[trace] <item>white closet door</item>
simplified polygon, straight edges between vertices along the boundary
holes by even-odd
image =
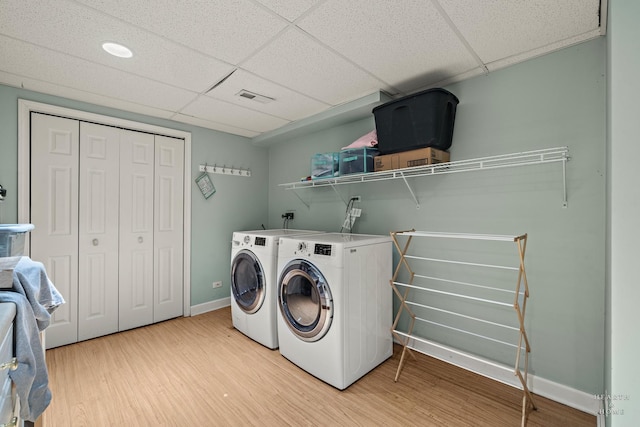
[[[183,213],[184,205],[183,190],[184,140],[155,135],[155,194],[154,201],[155,207],[154,230],[154,323],[179,316],[183,314]]]
[[[47,344],[54,347],[77,342],[78,310],[78,182],[79,152],[78,148],[79,121],[41,114],[31,113],[31,221],[36,227],[31,233],[31,258],[44,264],[48,274],[66,302],[55,311],[52,317],[50,326],[47,330]]]
[[[154,135],[144,133],[122,130],[120,153],[120,263],[119,330],[125,330],[153,323],[153,307],[154,231],[153,227],[154,213]]]
[[[120,128],[81,122],[80,127],[79,222],[78,248],[79,252],[78,279],[78,313],[79,318],[78,331],[78,339],[83,340],[118,332],[118,267],[119,193],[119,158]]]

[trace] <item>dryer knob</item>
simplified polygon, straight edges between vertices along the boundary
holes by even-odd
[[[244,238],[244,242],[245,244],[249,244],[250,240],[251,240],[250,237],[251,236],[245,236]]]
[[[307,250],[307,244],[304,242],[300,242],[298,245],[298,251],[302,252]]]

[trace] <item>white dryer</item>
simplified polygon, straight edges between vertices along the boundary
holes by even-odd
[[[234,232],[232,240],[231,261],[231,306],[233,326],[248,337],[271,349],[278,348],[278,339],[276,321],[277,310],[276,303],[277,281],[277,259],[279,238],[283,236],[292,236],[302,234],[321,233],[316,231],[281,229],[271,229]]]
[[[329,233],[325,234],[280,238],[278,261],[278,312],[277,321],[280,354],[312,375],[341,390],[346,388],[392,355],[392,289],[389,282],[392,276],[392,239],[388,236]]]

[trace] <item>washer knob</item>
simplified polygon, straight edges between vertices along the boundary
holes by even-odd
[[[304,242],[300,242],[298,245],[298,251],[302,252],[307,250],[307,244]]]
[[[251,239],[250,240],[250,236],[247,235],[247,236],[244,237],[244,242],[245,244],[249,244],[249,243]]]

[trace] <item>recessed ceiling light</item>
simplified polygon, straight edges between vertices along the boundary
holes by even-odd
[[[106,42],[101,46],[105,51],[112,55],[123,58],[131,58],[133,55],[132,51],[128,48],[122,45],[116,43],[110,42]]]

